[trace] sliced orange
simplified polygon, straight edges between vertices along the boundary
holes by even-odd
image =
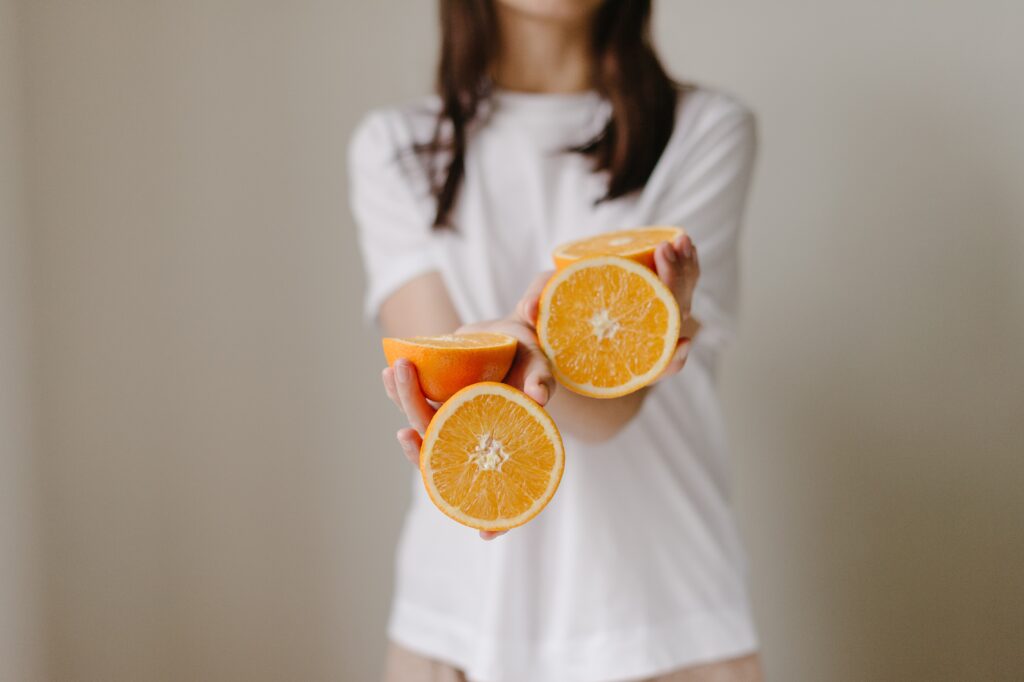
[[[658,245],[664,242],[671,242],[686,232],[682,228],[667,226],[651,226],[634,228],[604,233],[591,237],[563,244],[555,249],[553,256],[556,269],[560,269],[582,258],[601,255],[616,255],[634,260],[653,270],[655,268],[654,253]]]
[[[615,398],[635,391],[656,380],[672,359],[680,333],[680,313],[675,297],[652,270],[632,260],[616,256],[600,256],[579,260],[556,272],[541,294],[537,324],[538,338],[559,382],[574,392],[597,398]]]
[[[558,429],[546,411],[524,393],[505,384],[484,381],[462,389],[442,405],[429,424],[421,446],[420,467],[424,484],[430,498],[439,509],[457,522],[480,530],[499,531],[522,525],[537,515],[551,499],[559,485],[564,467],[564,448]]]
[[[475,332],[436,336],[421,336],[402,338],[386,338],[382,340],[383,350],[390,366],[399,358],[407,359],[416,367],[423,392],[426,397],[437,402],[443,402],[461,389],[473,383],[484,381],[500,381],[511,367],[517,348],[517,341],[514,337],[503,334],[484,332]]]

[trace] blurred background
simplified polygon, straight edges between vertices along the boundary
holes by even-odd
[[[430,89],[436,44],[434,2],[307,0],[0,0],[0,681],[375,680],[381,666],[393,552],[411,475],[392,438],[401,421],[379,388],[379,336],[360,315],[362,276],[346,199],[345,152],[350,132],[368,108],[406,101]],[[728,354],[721,378],[734,452],[736,506],[750,555],[752,591],[770,680],[1024,680],[1024,51],[1020,0],[678,1],[657,4],[657,41],[675,76],[734,91],[759,113],[762,150],[747,222],[742,341]]]

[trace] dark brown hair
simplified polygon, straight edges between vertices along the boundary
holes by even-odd
[[[592,87],[612,105],[609,123],[592,139],[568,151],[583,154],[593,160],[594,171],[608,171],[608,188],[600,201],[615,199],[644,187],[673,131],[679,87],[668,77],[654,50],[650,32],[651,0],[605,0],[597,10],[592,25]],[[479,114],[490,93],[489,70],[497,56],[499,36],[494,0],[439,0],[442,40],[436,87],[442,103],[432,139],[416,148],[427,155],[431,190],[436,202],[435,228],[450,227],[449,218],[463,179],[468,127]],[[447,159],[447,166],[441,170],[442,159]]]

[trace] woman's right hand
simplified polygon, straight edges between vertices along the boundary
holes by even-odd
[[[491,331],[515,336],[519,342],[515,359],[505,379],[507,383],[523,391],[542,406],[546,404],[555,390],[555,382],[547,359],[541,350],[531,327],[514,318],[509,318],[467,325],[456,332],[477,331]],[[406,359],[398,359],[393,366],[383,369],[382,379],[386,393],[395,405],[405,414],[410,426],[397,431],[396,437],[406,458],[414,465],[419,466],[422,436],[438,408],[423,395],[415,366]],[[487,541],[504,533],[481,531],[480,536]]]

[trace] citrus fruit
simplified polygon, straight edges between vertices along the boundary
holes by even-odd
[[[427,428],[420,451],[420,467],[424,484],[430,498],[439,509],[457,522],[480,530],[499,531],[522,525],[538,514],[553,496],[559,484],[564,467],[563,443],[555,423],[543,408],[521,391],[501,383],[483,382],[463,388],[440,407]]]
[[[680,330],[680,313],[675,297],[652,270],[632,260],[616,256],[598,256],[579,260],[556,272],[546,285],[540,297],[537,324],[538,339],[560,383],[573,391],[590,397],[611,398],[628,394],[653,382],[670,362],[676,348]]]
[[[616,255],[634,260],[653,270],[655,266],[654,261],[654,253],[658,245],[666,241],[671,242],[686,232],[682,228],[668,226],[635,227],[634,228],[604,233],[591,237],[570,242],[557,247],[552,255],[557,270],[581,258],[600,255]]]
[[[517,349],[517,341],[514,337],[503,334],[486,332],[475,332],[437,336],[418,336],[403,338],[386,338],[382,340],[383,350],[390,366],[399,358],[407,359],[416,367],[421,387],[426,397],[437,402],[445,401],[459,390],[473,383],[484,381],[501,381],[511,366]]]

